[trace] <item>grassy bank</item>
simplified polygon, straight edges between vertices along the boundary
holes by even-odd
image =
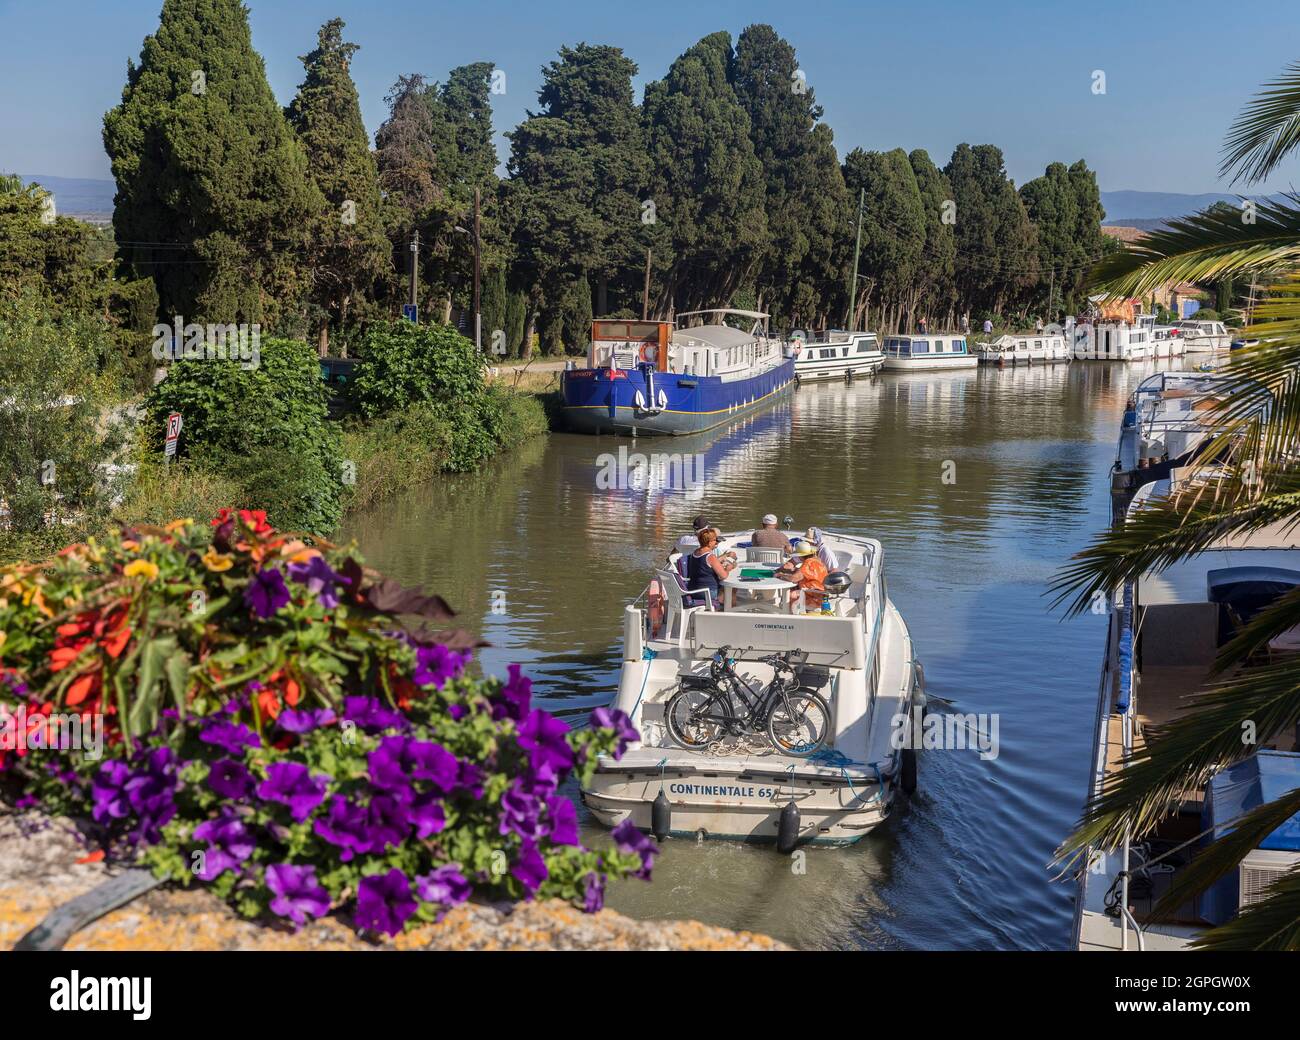
[[[419,485],[440,473],[463,472],[470,468],[459,456],[458,447],[463,435],[455,413],[417,405],[405,411],[367,423],[350,423],[343,433],[342,450],[351,483],[347,485],[344,501],[345,513],[364,510],[385,499]],[[500,454],[548,431],[548,422],[543,404],[537,396],[495,386],[491,390],[497,406],[494,432]]]

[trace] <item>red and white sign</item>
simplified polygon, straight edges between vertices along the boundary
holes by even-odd
[[[165,442],[165,456],[170,457],[176,454],[178,440],[182,427],[182,415],[178,412],[173,412],[168,415]]]

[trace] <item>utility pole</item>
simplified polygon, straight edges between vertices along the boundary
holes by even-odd
[[[419,229],[413,229],[412,238],[409,246],[410,256],[410,271],[409,304],[415,308],[418,304],[417,294],[418,272]]]
[[[644,277],[643,300],[643,321],[648,320],[649,296],[651,272],[651,262],[652,252],[650,248],[647,248],[645,273]]]
[[[474,248],[474,279],[473,294],[475,347],[481,353],[482,349],[481,330],[481,306],[480,287],[481,265],[480,210],[480,189],[476,185],[474,196],[474,222],[473,226]]]
[[[852,327],[855,308],[861,240],[862,220],[862,215],[865,199],[865,187],[860,192],[860,199],[857,220],[857,229],[852,278],[849,289],[848,313],[846,319],[846,331],[854,331]]]

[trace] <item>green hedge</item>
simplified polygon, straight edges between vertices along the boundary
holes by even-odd
[[[202,357],[173,363],[166,379],[151,390],[147,400],[149,448],[161,455],[167,413],[178,410],[184,419],[178,454],[239,481],[249,501],[266,510],[269,518],[277,526],[323,534],[332,530],[340,519],[343,473],[338,429],[327,420],[327,391],[321,379],[317,352],[304,342],[268,338],[261,343],[258,363]]]

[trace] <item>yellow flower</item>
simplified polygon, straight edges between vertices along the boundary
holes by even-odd
[[[167,523],[163,529],[169,533],[173,533],[194,523],[193,518],[180,518]]]
[[[157,577],[159,572],[157,565],[147,560],[137,559],[126,565],[123,570],[123,574],[128,577],[145,576],[151,581]]]
[[[213,547],[210,546],[201,558],[208,570],[215,572],[224,572],[232,567],[234,560],[233,555],[217,553]]]
[[[0,630],[0,648],[4,648],[3,647],[7,639],[7,634],[4,630]]]

